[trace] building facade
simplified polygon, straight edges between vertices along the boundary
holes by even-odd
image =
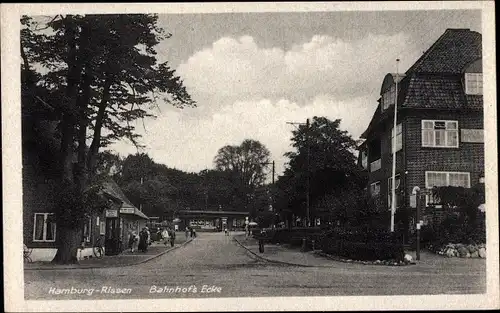
[[[390,210],[392,193],[393,137],[396,136],[396,208],[410,207],[410,196],[414,187],[418,186],[425,193],[434,187],[447,186],[460,186],[469,188],[479,183],[484,175],[484,149],[481,34],[467,29],[449,29],[404,73],[388,73],[382,83],[378,106],[369,125],[361,137],[365,140],[360,147],[359,162],[369,173],[369,181],[367,189],[380,205]],[[425,207],[439,208],[439,201],[429,193],[425,197]],[[394,105],[397,95],[397,126],[394,132]]]

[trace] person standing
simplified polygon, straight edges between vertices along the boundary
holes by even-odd
[[[175,239],[176,235],[174,230],[171,230],[170,239],[171,247],[174,247],[175,241]]]
[[[148,242],[147,244],[148,236],[146,229],[147,228],[143,228],[141,232],[139,234],[139,238],[138,247],[139,251],[144,252],[148,251],[147,250]]]
[[[185,231],[186,240],[188,240],[190,232],[189,229],[189,227],[187,227],[186,226]]]
[[[146,252],[148,247],[150,244],[151,246],[151,234],[148,227],[145,227],[147,235],[147,239],[146,243],[147,241]]]
[[[170,238],[169,234],[168,229],[164,229],[162,233],[162,238],[166,247],[167,243],[168,245],[169,236]]]

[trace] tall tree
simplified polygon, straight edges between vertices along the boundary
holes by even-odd
[[[41,103],[51,103],[59,124],[56,135],[60,143],[58,157],[62,168],[57,182],[64,189],[56,214],[58,226],[57,240],[58,250],[52,262],[63,263],[77,263],[77,250],[84,221],[89,213],[84,202],[89,193],[95,193],[94,182],[99,148],[122,138],[127,138],[139,146],[138,135],[131,121],[152,116],[151,110],[161,94],[167,103],[180,107],[195,105],[179,78],[167,63],[159,63],[155,56],[155,48],[160,41],[171,36],[157,25],[158,16],[147,14],[111,14],[107,15],[57,15],[45,24],[44,32],[39,32],[39,24],[25,16],[20,20],[23,25],[21,32],[21,48],[23,77],[27,77],[27,89],[44,88],[48,96]],[[34,65],[45,70],[35,74]]]
[[[263,144],[258,141],[250,139],[246,139],[238,146],[227,145],[219,149],[217,154],[214,159],[215,166],[218,171],[222,171],[228,173],[234,190],[233,202],[232,206],[237,207],[248,207],[254,194],[256,188],[264,184],[266,179],[266,174],[265,170],[266,164],[270,162],[270,152]]]
[[[310,214],[312,219],[318,213],[316,208],[325,208],[326,195],[341,197],[346,196],[339,193],[335,196],[335,191],[347,188],[353,188],[353,185],[361,187],[365,182],[356,163],[354,152],[356,148],[356,142],[347,132],[340,129],[340,119],[331,120],[325,117],[313,117],[311,125],[301,125],[292,132],[292,146],[296,149],[284,155],[290,159],[283,175],[279,178],[277,185],[280,190],[279,205],[282,211],[287,212],[288,218],[292,215],[306,217],[306,208],[307,182],[309,178]],[[334,209],[329,205],[327,209]]]

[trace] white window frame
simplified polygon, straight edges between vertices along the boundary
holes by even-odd
[[[402,150],[403,142],[403,138],[402,133],[403,135],[402,127],[402,123],[400,123],[396,125],[396,152],[399,152],[397,151]],[[393,152],[393,147],[394,131],[394,127],[392,127],[391,130],[390,140],[390,144],[391,150],[390,148],[391,154],[392,156]],[[400,138],[399,144],[398,142],[398,138]]]
[[[467,185],[462,187],[466,188],[470,188],[471,184],[470,177],[470,172],[463,172],[443,171],[425,171],[425,186],[429,193],[425,197],[425,202],[427,207],[431,201],[431,199],[432,195],[430,193],[433,188],[434,186],[430,186],[428,182],[428,175],[433,173],[436,174],[446,174],[446,182],[444,186],[451,186],[450,183],[450,174],[462,174],[462,175],[466,174],[467,176]],[[443,207],[440,205],[436,205],[434,206],[438,208]],[[437,187],[443,187],[441,186],[436,186]]]
[[[471,95],[482,95],[483,93],[483,77],[482,73],[465,73],[465,90],[466,94]],[[470,85],[473,81],[476,85],[475,89]]]
[[[50,215],[54,216],[54,213],[42,213],[36,212],[38,213],[34,213],[33,218],[34,223],[33,228],[33,242],[55,242],[57,233],[57,226],[55,222],[53,223],[54,227],[54,231],[53,240],[47,240],[47,223]],[[37,215],[42,215],[43,217],[44,225],[43,223],[42,239],[40,240],[36,239],[36,225],[37,227],[36,219]]]
[[[391,208],[392,204],[391,200],[392,194],[392,174],[388,179],[387,187],[388,191],[387,195],[388,203],[388,207]],[[397,183],[396,188],[396,196],[398,192],[401,185],[401,178],[400,174],[396,174],[395,177]],[[397,203],[397,196],[396,198],[396,207],[398,207],[399,203]]]
[[[380,193],[381,189],[381,185],[380,181],[377,181],[370,184],[370,195],[373,197],[378,196]],[[378,184],[378,192],[376,193],[374,193],[374,186],[377,186]]]
[[[460,140],[459,135],[459,126],[457,120],[421,120],[421,134],[422,138],[421,139],[422,147],[443,148],[458,148]],[[445,123],[444,135],[444,145],[436,145],[436,122]],[[448,141],[448,135],[453,132],[456,134],[456,145],[450,146],[452,145],[447,145]],[[431,131],[432,137],[432,144],[426,143],[424,140],[425,136],[424,135],[426,131]],[[433,127],[431,128],[424,128],[425,123],[432,123]],[[452,128],[448,129],[448,126],[452,124],[456,125],[454,129]]]

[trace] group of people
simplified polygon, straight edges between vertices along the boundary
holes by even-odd
[[[166,228],[162,231],[159,230],[158,232],[159,234],[158,238],[163,240],[164,244],[167,245],[170,243],[171,247],[175,246],[174,245],[176,236],[175,231]]]
[[[194,228],[186,227],[185,230],[185,235],[187,240],[189,237],[194,238],[196,237],[196,230]]]
[[[139,233],[138,235],[136,231],[132,231],[129,236],[129,240],[128,244],[129,248],[132,253],[136,251],[147,252],[148,248],[151,243],[151,234],[148,227],[144,227]]]

